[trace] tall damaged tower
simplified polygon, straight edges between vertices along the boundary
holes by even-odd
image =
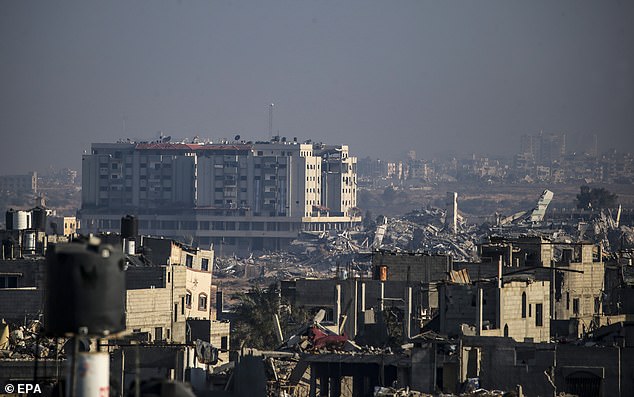
[[[550,203],[554,196],[553,192],[547,189],[543,191],[543,192],[538,200],[537,205],[532,211],[530,215],[530,222],[539,222],[543,221],[546,211]]]
[[[453,234],[457,233],[458,208],[457,202],[458,192],[447,192],[447,196],[446,205],[447,206],[446,213],[446,218],[445,222],[446,226],[450,229]]]

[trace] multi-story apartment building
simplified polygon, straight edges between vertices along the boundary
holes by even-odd
[[[149,143],[119,143],[93,144],[91,153],[83,156],[82,207],[80,211],[81,233],[92,233],[119,230],[121,216],[129,213],[138,217],[140,234],[159,235],[204,245],[217,244],[217,253],[280,248],[289,243],[303,230],[344,229],[360,222],[356,207],[356,157],[350,157],[347,145],[333,146],[275,139],[269,142],[221,144]]]
[[[38,179],[36,172],[29,172],[28,174],[20,175],[0,175],[0,194],[36,194],[38,185],[37,183]]]

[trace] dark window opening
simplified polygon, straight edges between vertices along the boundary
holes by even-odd
[[[535,325],[540,327],[543,326],[543,304],[536,304],[536,308],[535,313],[536,314],[535,319]]]
[[[187,308],[191,308],[192,294],[188,290],[185,299],[185,304]]]
[[[198,310],[206,310],[207,308],[207,297],[205,294],[201,293],[199,296],[198,303]]]
[[[210,270],[209,269],[209,259],[205,258],[202,258],[201,263],[201,270],[206,271]]]

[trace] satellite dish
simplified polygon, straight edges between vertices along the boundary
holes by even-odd
[[[236,135],[234,138],[235,141],[239,141],[240,139],[240,135]]]

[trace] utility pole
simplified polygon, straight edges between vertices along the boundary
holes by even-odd
[[[272,140],[273,134],[273,113],[274,103],[271,103],[269,106],[269,138],[271,138]]]

